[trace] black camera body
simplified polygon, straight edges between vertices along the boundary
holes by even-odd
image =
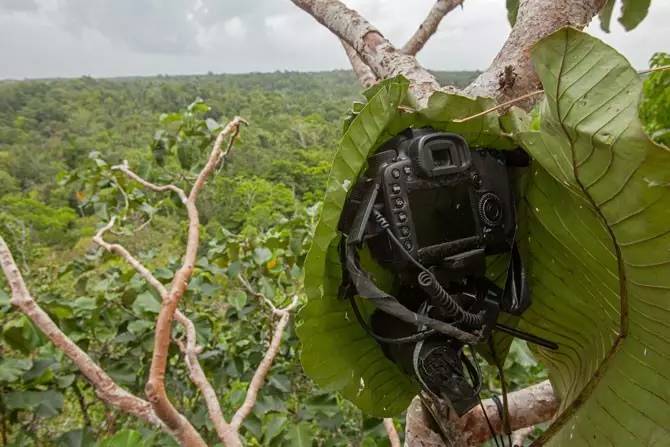
[[[503,328],[496,320],[500,311],[520,315],[530,304],[525,275],[515,243],[516,220],[514,201],[507,167],[527,165],[527,156],[486,149],[471,150],[460,135],[427,129],[407,129],[383,145],[368,160],[368,167],[353,189],[340,217],[339,229],[344,235],[341,246],[341,259],[346,268],[340,294],[349,298],[359,323],[379,342],[387,357],[420,382],[423,389],[437,397],[446,399],[458,414],[462,415],[478,402],[480,382],[478,370],[462,348],[490,339],[491,330]],[[395,297],[374,285],[374,278],[360,267],[357,251],[365,243],[378,263],[395,274],[398,281]],[[486,278],[486,255],[511,253],[505,288],[501,289]],[[377,308],[367,323],[359,314],[354,295],[371,300]]]
[[[484,256],[509,251],[515,232],[514,205],[505,160],[498,152],[489,150],[471,151],[463,138],[455,134],[436,132],[431,129],[409,129],[388,142],[374,155],[368,159],[367,178],[374,179],[381,185],[382,192],[377,199],[377,206],[389,222],[391,230],[402,244],[407,252],[424,265],[442,267],[454,277],[460,272],[469,275],[484,268]],[[376,241],[371,248],[378,261],[401,275],[406,275],[412,264],[392,244]]]

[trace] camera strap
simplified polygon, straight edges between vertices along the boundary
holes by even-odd
[[[478,336],[461,330],[450,324],[412,311],[403,305],[393,296],[378,288],[374,283],[361,269],[358,257],[356,244],[350,242],[343,237],[345,264],[353,290],[348,290],[347,293],[360,296],[370,301],[380,310],[394,316],[400,320],[418,326],[424,326],[431,329],[465,343],[476,343],[480,341]]]

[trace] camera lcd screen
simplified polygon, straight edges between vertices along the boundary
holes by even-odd
[[[421,248],[477,235],[477,229],[475,225],[469,192],[467,185],[456,185],[456,186],[409,191],[408,197],[414,225],[416,230],[417,242]]]

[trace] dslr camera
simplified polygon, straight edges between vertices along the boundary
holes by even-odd
[[[480,375],[477,362],[468,357],[464,346],[487,342],[493,329],[502,330],[546,346],[552,343],[496,323],[500,311],[520,315],[530,304],[523,268],[515,243],[516,222],[514,201],[508,170],[510,166],[528,165],[527,157],[520,151],[505,152],[487,149],[472,150],[461,136],[425,128],[406,130],[381,146],[368,160],[368,167],[352,190],[340,218],[339,230],[343,233],[341,253],[344,270],[341,295],[349,298],[360,323],[380,344],[386,355],[407,373],[415,377],[426,392],[449,402],[458,415],[462,415],[479,402]],[[365,244],[380,265],[392,272],[397,280],[394,296],[380,289],[359,262],[358,252]],[[505,287],[501,289],[486,278],[486,256],[507,253],[510,260]],[[354,295],[372,301],[377,308],[367,322],[358,311]]]

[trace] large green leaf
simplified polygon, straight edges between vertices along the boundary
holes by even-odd
[[[531,54],[547,96],[541,106],[541,129],[520,131],[518,135],[534,160],[524,203],[527,232],[524,245],[534,302],[522,319],[521,327],[559,342],[559,351],[537,350],[550,371],[550,377],[561,400],[560,415],[542,439],[554,445],[670,445],[670,293],[670,150],[651,141],[644,132],[636,114],[642,83],[637,73],[621,55],[600,41],[574,29],[562,29],[540,42]]]
[[[345,132],[334,160],[321,215],[305,265],[305,288],[309,303],[300,311],[297,331],[302,343],[302,363],[305,370],[322,388],[329,390],[338,390],[367,413],[377,416],[397,415],[405,409],[419,388],[397,366],[386,358],[378,345],[360,326],[354,317],[348,301],[339,299],[338,292],[341,280],[341,266],[338,254],[339,235],[336,227],[347,195],[365,164],[368,155],[384,141],[408,127],[431,126],[435,128],[462,134],[472,147],[493,147],[508,149],[516,146],[512,136],[504,131],[497,116],[489,114],[460,123],[453,120],[474,115],[492,106],[494,100],[486,98],[470,98],[439,92],[433,95],[425,109],[408,113],[404,107],[400,109],[407,92],[407,81],[403,78],[395,78],[379,84],[365,93],[368,103],[355,107],[355,112],[345,124]],[[392,283],[383,279],[389,274],[376,267],[364,251],[361,260],[380,285]],[[368,315],[371,309],[363,302],[359,302],[364,314]],[[508,338],[499,344],[503,352],[509,347]]]
[[[338,298],[338,291],[341,280],[341,268],[337,249],[339,241],[337,230],[339,216],[348,192],[365,163],[368,155],[395,114],[407,90],[407,81],[399,77],[384,83],[374,94],[351,122],[345,132],[334,160],[320,218],[305,265],[305,288],[308,298],[308,304],[301,309],[297,331],[302,343],[301,359],[304,369],[321,387],[331,390],[340,390],[344,396],[353,401],[364,411],[374,414],[400,413],[417,389],[395,364],[389,361],[373,339],[367,335],[354,318],[348,302]]]

